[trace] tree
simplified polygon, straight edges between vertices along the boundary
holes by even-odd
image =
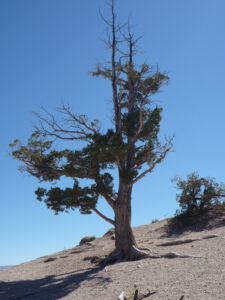
[[[176,182],[176,188],[182,192],[177,195],[177,200],[181,208],[181,213],[185,213],[191,215],[201,211],[204,209],[209,208],[216,205],[220,203],[222,198],[225,197],[225,186],[223,183],[219,184],[212,178],[206,177],[208,178],[199,177],[198,173],[192,173],[187,176],[187,180],[183,180],[179,177],[175,177],[172,181]]]
[[[154,170],[157,164],[161,163],[173,146],[171,137],[161,144],[158,137],[160,126],[162,108],[155,106],[151,98],[163,85],[168,83],[170,77],[145,63],[139,66],[134,63],[138,40],[131,31],[129,22],[122,25],[117,21],[114,0],[112,0],[110,6],[112,16],[110,21],[102,17],[110,32],[110,36],[105,43],[111,51],[111,64],[98,65],[92,75],[101,76],[111,82],[112,89],[113,119],[114,128],[110,128],[103,133],[99,121],[90,121],[86,115],[76,116],[69,105],[62,104],[57,110],[61,115],[61,121],[56,120],[55,115],[45,110],[43,114],[35,113],[39,123],[25,146],[18,140],[14,140],[12,155],[23,163],[22,170],[44,182],[55,182],[64,176],[74,178],[74,185],[63,190],[58,187],[52,187],[48,190],[41,188],[36,189],[37,199],[46,203],[47,207],[53,210],[57,213],[71,209],[79,208],[80,212],[84,214],[89,214],[93,211],[115,227],[115,255],[132,259],[142,256],[143,254],[138,248],[131,227],[131,199],[133,186],[146,175]],[[66,149],[62,151],[52,150],[53,139],[76,141],[84,141],[84,147],[80,150],[70,150]],[[98,197],[103,197],[112,209],[115,217],[111,219],[100,212],[97,208]],[[117,168],[118,170],[119,189],[116,193],[113,184],[113,178],[111,170]],[[89,179],[93,181],[92,186],[80,187],[80,179]],[[123,33],[126,26],[128,33]]]

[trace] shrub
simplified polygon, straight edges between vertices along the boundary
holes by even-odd
[[[177,183],[176,184],[177,189],[181,191],[176,197],[181,209],[176,212],[176,215],[183,213],[191,215],[199,214],[204,209],[218,205],[222,205],[221,199],[225,196],[225,185],[222,183],[217,183],[213,178],[207,177],[206,178],[200,177],[197,173],[193,173],[187,176],[187,180],[183,180],[179,177],[175,177],[172,181]]]
[[[181,192],[175,195],[181,209],[176,210],[175,216],[168,221],[168,230],[173,231],[178,229],[178,227],[180,231],[182,227],[191,226],[205,226],[212,217],[225,211],[225,202],[222,201],[222,198],[225,197],[225,185],[222,183],[217,183],[213,178],[207,177],[205,178],[201,177],[196,173],[192,173],[187,176],[187,180],[184,180],[179,177],[176,177],[171,181],[176,182],[176,188]]]

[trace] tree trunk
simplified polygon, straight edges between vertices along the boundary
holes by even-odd
[[[119,190],[118,197],[115,210],[115,241],[116,253],[118,253],[120,257],[131,259],[133,259],[132,247],[136,245],[135,239],[132,231],[131,224],[131,198],[132,188],[126,183],[120,179]]]

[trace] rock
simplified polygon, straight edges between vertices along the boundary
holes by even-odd
[[[94,236],[87,236],[83,238],[80,240],[79,246],[80,245],[82,245],[90,242],[96,239],[96,237]]]

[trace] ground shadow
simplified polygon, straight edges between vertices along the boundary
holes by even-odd
[[[45,260],[44,259],[44,263],[46,263],[51,262],[56,260],[58,258],[53,258],[51,257],[49,258]]]
[[[64,274],[54,275],[48,276],[44,278],[35,280],[28,280],[14,281],[8,282],[0,281],[0,300],[8,299],[15,300],[19,299],[34,300],[44,299],[49,300],[55,300],[60,299],[64,297],[77,289],[83,281],[90,281],[95,280],[95,284],[102,284],[110,282],[110,278],[103,277],[98,274],[103,268],[99,266],[98,267],[88,268],[90,269],[80,270]]]
[[[223,213],[215,213],[215,212],[212,214],[205,214],[197,216],[196,220],[195,220],[194,224],[188,225],[189,221],[187,218],[187,220],[183,220],[175,217],[168,222],[168,224],[164,226],[163,231],[164,231],[160,238],[170,238],[178,237],[186,232],[200,232],[204,230],[211,230],[216,228],[225,226],[225,214]],[[191,218],[190,223],[193,222],[193,218],[192,220]]]

